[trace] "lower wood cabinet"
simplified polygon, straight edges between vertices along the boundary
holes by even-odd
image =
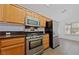
[[[9,38],[1,39],[0,42],[0,54],[3,55],[24,55],[25,53],[25,41],[24,43],[25,38],[23,37],[20,37],[16,38]]]
[[[5,39],[0,41],[1,43],[1,47],[5,47],[15,45],[20,43],[24,43],[24,38],[20,37],[21,38],[13,38]]]
[[[2,48],[1,49],[1,55],[24,55],[24,43],[22,43],[20,44],[14,45]]]
[[[49,46],[49,34],[45,34],[43,40],[43,45],[44,49],[47,49]]]

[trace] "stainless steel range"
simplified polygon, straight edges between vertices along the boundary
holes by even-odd
[[[26,46],[27,52],[26,50],[27,55],[38,55],[42,53],[43,51],[43,38],[44,30],[40,30],[42,29],[35,31],[35,29],[32,31],[30,31],[26,30]]]

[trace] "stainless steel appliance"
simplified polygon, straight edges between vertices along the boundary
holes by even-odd
[[[27,16],[26,19],[25,23],[26,27],[25,26],[26,39],[26,51],[27,49],[26,53],[29,55],[34,55],[41,54],[43,51],[43,41],[42,43],[43,39],[43,35],[45,32],[44,28],[40,28],[40,21],[35,18]]]
[[[25,25],[30,26],[32,26],[39,27],[40,23],[41,22],[37,19],[29,16],[25,17],[27,18],[25,22]]]
[[[43,41],[42,43],[43,39],[44,30],[42,29],[40,29],[40,31],[35,29],[35,27],[33,30],[29,29],[26,29],[25,33],[26,31],[26,51],[27,49],[26,53],[29,55],[38,55],[42,53],[43,51]]]
[[[48,22],[46,22],[46,26],[45,31],[47,33],[49,33],[49,44],[51,48],[55,48],[59,46],[59,45],[58,32],[58,22],[56,21],[52,21],[52,20]]]
[[[57,21],[53,21],[53,48],[55,48],[59,46],[59,42],[58,35],[58,22]]]

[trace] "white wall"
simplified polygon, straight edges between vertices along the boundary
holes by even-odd
[[[72,40],[79,41],[79,35],[69,35],[65,34],[65,24],[69,24],[73,22],[79,22],[79,8],[75,7],[75,8],[68,11],[60,16],[59,17],[61,18],[58,18],[63,20],[59,22],[59,31],[58,31],[59,33],[59,37],[62,38],[68,39]]]
[[[69,35],[65,34],[65,24],[67,23],[61,22],[59,24],[58,34],[59,32],[59,38],[62,38],[72,40],[79,41],[79,35]]]
[[[24,31],[24,26],[23,25],[19,25],[15,24],[16,25],[12,24],[8,24],[0,23],[0,31]]]

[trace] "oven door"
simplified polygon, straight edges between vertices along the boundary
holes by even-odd
[[[35,39],[29,39],[31,40],[27,40],[27,46],[26,44],[27,48],[27,52],[25,52],[29,55],[32,55],[38,53],[38,52],[43,50],[42,39],[37,39],[33,40]]]
[[[29,50],[32,49],[33,49],[37,47],[42,46],[42,39],[39,39],[35,40],[29,41]]]

